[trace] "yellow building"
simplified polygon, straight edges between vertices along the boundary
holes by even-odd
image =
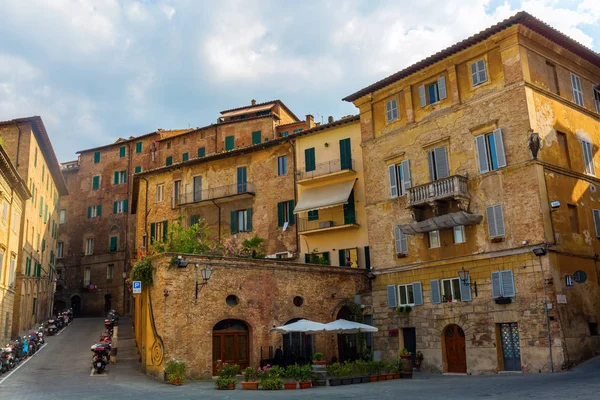
[[[11,338],[11,331],[15,293],[17,265],[20,265],[19,250],[20,237],[23,233],[21,225],[21,218],[25,201],[32,196],[2,146],[0,146],[0,191],[2,206],[0,210],[0,327],[0,343],[7,343]]]
[[[597,258],[600,251],[600,212],[596,169],[600,139],[600,56],[528,14],[522,12],[345,98],[360,109],[370,250],[375,279],[373,283],[374,323],[381,329],[375,339],[375,355],[390,359],[403,347],[423,353],[423,368],[432,371],[466,373],[549,370],[564,367],[591,356],[600,349],[598,330],[600,298]]]
[[[360,120],[358,116],[350,116],[297,134],[295,146],[296,162],[296,182],[299,200],[294,211],[298,218],[298,230],[300,245],[300,259],[307,263],[320,263],[357,268],[370,268],[370,263],[366,214],[365,207],[365,184],[360,132]]]

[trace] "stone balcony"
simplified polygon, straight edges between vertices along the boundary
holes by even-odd
[[[464,209],[464,203],[469,201],[470,197],[468,190],[468,178],[460,175],[454,175],[449,177],[441,179],[422,185],[412,187],[408,189],[408,206],[412,208],[421,208],[429,206],[436,208],[438,202],[454,200],[459,202],[459,208]]]

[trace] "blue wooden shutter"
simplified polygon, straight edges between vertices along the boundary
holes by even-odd
[[[421,107],[425,107],[427,104],[426,93],[424,84],[418,87],[419,100],[420,106]]]
[[[447,151],[445,146],[434,149],[435,156],[436,178],[441,179],[445,178],[449,176],[449,169],[448,162]]]
[[[295,207],[294,200],[289,200],[288,203],[288,223],[289,225],[293,225],[295,221],[294,208]]]
[[[246,211],[246,230],[248,231],[252,231],[252,208],[248,208]]]
[[[494,211],[496,227],[496,232],[497,236],[501,237],[505,235],[505,228],[503,216],[503,212],[502,205],[497,205],[493,207]]]
[[[284,202],[278,202],[277,206],[278,218],[278,227],[282,227],[284,224],[284,218],[285,220],[284,211]]]
[[[430,283],[431,298],[432,304],[439,304],[441,303],[441,299],[440,288],[439,280],[431,280]]]
[[[499,168],[505,167],[507,165],[506,161],[506,157],[503,143],[503,139],[502,130],[499,128],[493,131],[494,142],[495,144],[498,167]]]
[[[459,280],[460,286],[460,291],[461,301],[471,301],[472,299],[471,289],[470,284],[470,276],[467,281],[463,282],[462,280]]]
[[[237,233],[237,223],[236,218],[237,212],[235,211],[231,211],[230,214],[230,230],[231,234],[233,234]]]
[[[515,291],[513,274],[513,270],[505,270],[500,272],[500,278],[502,297],[515,297]]]
[[[475,138],[476,140],[476,145],[478,161],[479,171],[481,173],[485,173],[490,171],[489,166],[485,135],[480,135]]]
[[[445,77],[441,77],[437,79],[438,92],[439,100],[443,100],[447,97],[446,82]]]
[[[417,305],[423,305],[422,285],[421,282],[416,282],[412,283],[413,288],[414,304]]]
[[[390,187],[390,198],[394,198],[398,197],[399,193],[399,190],[397,182],[397,172],[395,163],[388,166],[389,185]]]
[[[204,157],[205,155],[205,147],[202,147],[198,148],[198,157],[201,158],[199,157]]]
[[[338,249],[339,262],[339,266],[345,266],[345,250],[340,249],[339,251]]]
[[[410,162],[409,160],[405,160],[401,162],[402,178],[403,193],[407,193],[409,188],[411,188],[411,177],[410,166]]]
[[[437,179],[436,176],[435,157],[434,152],[435,151],[431,150],[427,152],[428,156],[428,166],[430,178],[431,183]]]
[[[388,285],[387,288],[387,302],[388,308],[395,308],[397,305],[396,286],[394,285]]]
[[[501,296],[502,297],[500,272],[492,272],[491,275],[492,295],[493,298],[497,298]]]

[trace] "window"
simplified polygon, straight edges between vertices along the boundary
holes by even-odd
[[[460,283],[460,278],[454,278],[450,279],[442,279],[442,300],[446,302],[455,302],[461,300]]]
[[[237,186],[237,193],[246,193],[247,191],[247,168],[245,167],[238,167],[236,172]]]
[[[280,137],[285,137],[289,136],[289,131],[285,131],[280,133]]]
[[[394,228],[395,246],[395,250],[397,255],[407,255],[408,253],[408,244],[406,235],[400,230],[399,226],[395,226]]]
[[[142,152],[142,142],[137,142],[135,148],[136,153],[138,154]]]
[[[5,200],[3,201],[2,218],[2,222],[3,224],[7,224],[8,220],[9,208],[9,203]]]
[[[14,287],[15,278],[16,266],[16,256],[12,255],[10,260],[9,271],[9,286]],[[38,275],[39,276],[42,274]]]
[[[12,224],[12,228],[13,232],[17,233],[18,229],[19,215],[16,211],[13,211]],[[54,221],[52,221],[53,223],[54,225]]]
[[[168,237],[168,221],[161,221],[163,222],[151,223],[150,228],[150,238],[152,244],[157,241],[161,241],[166,242]]]
[[[286,175],[287,173],[287,158],[284,154],[284,156],[279,156],[277,159],[277,172],[278,176]]]
[[[593,157],[593,148],[592,143],[585,141],[581,141],[582,147],[584,164],[585,168],[585,173],[589,175],[595,176],[595,169]]]
[[[501,168],[506,166],[506,159],[503,142],[502,130],[498,128],[493,131],[493,133],[489,134],[480,135],[475,138],[477,151],[478,163],[480,173],[484,173]]]
[[[310,149],[305,149],[305,168],[306,172],[315,171],[316,169],[315,148],[308,148]]]
[[[121,171],[115,171],[114,174],[114,184],[122,184],[126,182],[127,175],[127,171],[125,170]]]
[[[171,149],[171,141],[167,141],[166,145],[167,143],[167,149]]]
[[[262,143],[261,142],[261,131],[254,131],[256,132],[252,132],[252,143],[253,145]]]
[[[225,149],[226,151],[231,150],[233,150],[235,145],[234,140],[234,136],[226,136],[225,139]]]
[[[573,96],[573,101],[578,105],[584,107],[583,92],[579,76],[576,75],[572,73],[569,75],[571,76],[571,80]]]
[[[84,270],[84,281],[83,286],[85,287],[89,287],[91,283],[91,268],[89,267],[85,267]]]
[[[173,209],[176,206],[180,204],[181,196],[181,180],[175,180],[177,181],[173,181],[172,205]]]
[[[426,85],[422,85],[418,87],[420,107],[424,107],[429,104],[433,104],[439,102],[447,97],[447,92],[446,88],[445,77],[440,77],[434,82]]]
[[[503,217],[503,212],[502,205],[494,205],[486,208],[486,214],[487,218],[489,238],[493,238],[504,237],[505,233],[505,229]]]
[[[600,86],[597,86],[593,88],[594,100],[595,108],[597,113],[600,113]]]
[[[307,216],[308,221],[315,221],[319,219],[319,214],[318,210],[310,210],[312,211],[308,211],[308,216]]]
[[[460,225],[453,227],[454,244],[455,243],[456,244],[465,243],[466,241],[464,226]]]
[[[59,224],[64,224],[66,221],[66,209],[61,209],[59,212]]]
[[[125,200],[115,201],[113,204],[113,213],[116,214],[123,213],[127,213],[128,211],[128,201],[126,198]]]
[[[202,147],[198,148],[198,158],[204,157],[205,155],[205,147]]]
[[[504,297],[514,297],[515,295],[514,279],[512,270],[503,270],[505,271],[492,272],[491,276],[492,288],[492,294],[493,298]]]
[[[554,93],[560,95],[559,83],[557,74],[556,67],[555,65],[547,61],[546,62],[546,67],[548,83],[549,90]]]
[[[568,210],[569,220],[572,234],[573,233],[580,233],[578,219],[577,207],[576,205],[568,204],[567,206]]]
[[[436,231],[430,231],[429,234],[429,247],[432,248],[439,248],[440,246],[440,239],[439,230],[434,230]]]
[[[93,160],[95,164],[99,163],[100,161],[100,153],[101,152],[97,151],[93,153],[95,154],[94,155]]]
[[[35,148],[34,159],[34,167],[37,167],[38,151],[37,147]]]
[[[96,175],[98,176],[93,176],[92,181],[92,190],[98,190],[100,187],[100,175]]]
[[[488,80],[486,68],[486,64],[484,58],[475,62],[470,65],[470,69],[472,82],[472,86],[476,86],[486,82]]]
[[[202,177],[200,176],[197,176],[193,177],[193,200],[194,202],[201,201],[202,199]]]
[[[107,279],[110,280],[114,279],[114,264],[108,264],[107,267]]]
[[[141,173],[142,171],[142,166],[136,166],[134,169],[134,173]]]
[[[98,205],[94,206],[88,206],[88,219],[97,217],[101,216],[101,205]]]
[[[116,252],[118,249],[118,236],[114,236],[114,235],[109,237],[109,252]]]
[[[184,152],[182,155],[182,161],[188,161],[189,157],[189,153],[188,152]]]
[[[92,238],[88,238],[86,241],[85,251],[85,255],[89,255],[93,254],[94,244],[94,239]]]
[[[397,99],[393,99],[387,102],[386,103],[386,120],[389,122],[393,121],[397,119],[398,119],[399,114],[398,113],[398,106]]]
[[[294,129],[293,132],[294,134],[299,133],[304,131],[304,128],[296,128],[298,129]]]
[[[359,268],[358,257],[358,248],[351,248],[349,249],[342,249],[338,250],[339,266],[355,268]]]
[[[58,242],[57,245],[57,258],[63,258],[64,247],[64,243],[62,242]]]
[[[121,146],[119,150],[119,157],[122,158],[126,156],[126,146]]]
[[[399,196],[407,194],[408,190],[411,186],[411,181],[410,164],[409,160],[405,160],[398,164],[393,164],[388,166],[388,173],[390,189],[390,197],[395,198]]]
[[[199,215],[191,215],[190,218],[190,226],[192,226],[200,223],[201,216]]]
[[[598,325],[598,323],[590,323],[592,322],[588,323],[589,326],[590,336],[599,336]]]
[[[559,148],[559,155],[558,164],[563,167],[570,168],[570,161],[566,134],[561,132],[557,132],[557,140]]]
[[[311,253],[305,253],[305,263],[308,264],[312,264],[331,265],[330,257],[330,253],[328,252],[321,252],[319,253],[313,252]]]
[[[294,200],[287,200],[289,201],[279,202],[277,206],[278,214],[278,227],[283,227],[286,223],[290,225],[294,224],[295,219],[294,214]]]
[[[164,184],[157,184],[156,187],[156,201],[154,202],[158,203],[163,202],[164,198]]]
[[[168,166],[172,165],[173,161],[173,157],[171,156],[167,156],[166,159],[165,165]]]
[[[230,223],[231,233],[234,234],[240,232],[248,232],[252,230],[252,208],[247,208],[249,209],[231,211],[230,219]]]
[[[414,306],[414,302],[413,285],[411,284],[405,284],[401,285],[398,285],[398,301],[399,299],[398,305],[401,306],[405,306],[407,305]]]
[[[596,209],[593,209],[592,211],[593,215],[593,219],[595,228],[596,237],[599,238],[600,238],[600,210]]]
[[[430,179],[432,182],[441,179],[445,178],[449,176],[449,169],[448,164],[446,147],[444,145],[443,147],[439,147],[432,150],[428,151],[428,156]]]

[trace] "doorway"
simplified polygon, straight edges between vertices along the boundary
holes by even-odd
[[[105,314],[109,314],[107,313],[112,309],[111,304],[111,296],[110,294],[106,294],[105,296],[104,294],[104,310]]]
[[[283,335],[283,356],[285,365],[292,365],[294,364],[303,365],[311,362],[313,353],[313,341],[314,335],[310,335],[303,332],[294,332]],[[285,325],[299,321],[302,318],[296,318],[287,322]]]
[[[412,356],[412,362],[413,366],[415,365],[416,351],[416,328],[402,328],[404,344],[404,347],[409,351]]]
[[[503,323],[499,324],[500,334],[502,346],[502,352],[504,367],[504,371],[521,371],[520,346],[518,326],[517,322],[511,323]]]
[[[71,298],[71,309],[72,307],[74,317],[80,317],[81,315],[81,298],[76,295]]]
[[[338,344],[339,362],[349,361],[353,361],[359,359],[358,342],[358,334],[337,334]],[[350,321],[354,320],[351,310],[347,306],[343,306],[339,311],[336,319],[344,319]]]
[[[453,324],[447,326],[444,331],[444,336],[446,356],[447,368],[447,373],[467,373],[466,358],[466,348],[465,335],[463,329],[457,325]]]
[[[240,320],[228,319],[218,322],[213,329],[213,375],[217,375],[217,365],[218,361],[231,364],[236,364],[240,366],[240,370],[244,370],[249,364],[249,329],[247,324]]]

